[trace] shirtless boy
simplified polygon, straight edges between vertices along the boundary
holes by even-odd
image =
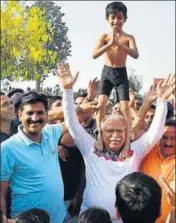
[[[96,147],[103,147],[101,137],[101,121],[104,117],[107,101],[109,97],[113,87],[117,87],[118,96],[120,101],[121,111],[127,123],[127,128],[126,132],[127,136],[127,139],[120,154],[119,158],[123,159],[128,157],[129,146],[130,142],[130,137],[131,119],[129,107],[129,84],[126,67],[127,54],[136,59],[140,56],[133,36],[126,33],[122,31],[123,25],[127,19],[127,9],[125,5],[121,2],[113,2],[108,4],[106,8],[106,19],[110,25],[111,31],[110,33],[103,34],[99,39],[96,47],[93,52],[93,58],[95,59],[105,53],[105,62],[104,67],[102,72],[102,76],[100,85],[98,103],[99,107],[99,111],[97,115],[97,126],[99,133],[99,139]]]

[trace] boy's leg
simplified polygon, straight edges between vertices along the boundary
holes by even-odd
[[[121,102],[120,100],[121,111],[123,115],[127,126],[126,139],[125,143],[123,147],[119,158],[124,159],[128,157],[128,153],[130,148],[130,144],[131,128],[131,117],[129,105],[129,101],[122,100]]]
[[[101,122],[103,119],[105,114],[107,102],[108,100],[108,96],[104,95],[99,95],[98,100],[98,107],[99,109],[96,116],[96,120],[98,133],[98,137],[97,142],[95,146],[98,149],[103,149],[103,143],[101,135]]]
[[[101,135],[101,121],[103,120],[105,113],[108,99],[113,87],[113,85],[110,80],[109,81],[112,71],[111,73],[111,68],[104,66],[102,73],[98,95],[98,107],[99,109],[96,116],[96,120],[98,133],[98,139],[96,144],[95,147],[96,148],[100,150],[104,149],[103,148],[103,141]]]

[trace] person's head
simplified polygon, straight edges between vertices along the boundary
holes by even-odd
[[[21,93],[16,93],[12,95],[11,98],[12,101],[14,105],[15,109],[16,117],[18,117],[18,113],[20,104],[20,101],[23,94]]]
[[[0,109],[0,115],[1,113],[0,117],[1,121],[11,122],[14,118],[15,120],[15,108],[13,104],[13,103],[9,97],[4,94],[6,93],[0,92],[0,104],[1,102]]]
[[[127,9],[125,5],[121,2],[111,2],[113,3],[109,3],[106,8],[106,18],[111,28],[115,27],[117,31],[121,31],[124,23],[126,22],[127,18]]]
[[[170,119],[166,120],[166,121],[164,129],[164,133],[160,141],[160,152],[162,155],[162,156],[166,158],[171,156],[175,155],[176,137],[176,120],[172,119]]]
[[[112,114],[121,114],[121,112],[120,103],[118,103],[113,106]]]
[[[168,110],[166,119],[169,119],[173,117],[174,115],[174,108],[172,104],[171,104],[168,100],[167,105]]]
[[[76,98],[75,103],[77,105],[83,104],[82,103],[87,96],[87,93],[84,93],[82,94]]]
[[[126,131],[127,127],[123,116],[121,115],[117,115],[111,115],[107,116],[103,119],[101,123],[101,127],[103,142],[105,146],[106,149],[111,152],[120,152],[125,142],[126,138]]]
[[[37,93],[33,91],[26,93],[21,97],[19,112],[19,116],[20,120],[22,123],[24,132],[28,135],[36,135],[40,134],[42,129],[45,125],[47,118],[48,103],[46,97]]]
[[[37,208],[33,208],[31,209],[30,209],[20,214],[16,217],[15,216],[16,223],[50,223],[50,218],[48,214],[45,210]]]
[[[24,90],[20,88],[17,88],[13,90],[6,95],[11,98],[14,94],[18,93],[23,94],[24,92]]]
[[[139,172],[135,172],[133,173],[128,175],[123,178],[117,183],[115,191],[116,197],[115,207],[117,208],[117,218],[121,217],[123,222],[126,223],[132,223],[136,222],[143,223],[154,223],[159,216],[160,216],[161,206],[161,201],[162,193],[161,188],[155,179],[145,174]]]
[[[48,110],[50,111],[54,111],[55,109],[60,107],[61,109],[62,103],[62,96],[52,96],[47,99],[48,101]],[[53,120],[48,122],[48,124],[55,124],[60,123],[64,121],[64,117],[63,119],[59,119]]]
[[[80,214],[79,215],[77,221],[77,223],[112,223],[109,213],[104,209],[99,207],[91,207],[89,208]]]
[[[145,121],[147,126],[147,130],[149,128],[153,120],[155,112],[156,106],[155,105],[151,105],[151,106],[147,113],[146,112]]]
[[[136,97],[135,100],[135,106],[136,110],[139,110],[143,103],[143,99],[140,97]]]
[[[53,96],[48,99],[48,104],[49,110],[51,110],[57,107],[63,106],[62,105],[62,96]]]
[[[113,101],[109,99],[108,99],[105,113],[107,115],[111,115],[112,114],[113,106]]]

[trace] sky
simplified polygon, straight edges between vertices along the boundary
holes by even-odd
[[[175,73],[175,1],[123,1],[128,10],[128,18],[124,26],[124,32],[131,34],[135,37],[140,57],[136,60],[128,56],[126,67],[135,69],[136,75],[142,78],[143,85],[142,92],[146,92],[153,82],[154,77],[160,78],[161,77],[165,77],[170,73]],[[89,80],[95,77],[101,78],[101,73],[104,63],[104,55],[96,59],[92,59],[92,53],[98,39],[101,34],[111,31],[105,18],[105,9],[107,4],[112,1],[54,1],[57,5],[61,6],[61,10],[65,15],[63,19],[69,29],[68,37],[72,45],[72,56],[67,59],[71,67],[73,73],[78,70],[80,74],[74,89],[83,88],[87,88]],[[54,77],[47,80],[47,85],[52,85],[57,82]]]

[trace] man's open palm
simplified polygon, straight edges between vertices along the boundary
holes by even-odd
[[[59,84],[61,88],[67,89],[71,89],[75,83],[77,79],[79,72],[77,72],[73,77],[70,71],[69,65],[64,63],[59,63],[61,64],[57,64],[57,68],[56,68],[55,72],[59,79]]]

